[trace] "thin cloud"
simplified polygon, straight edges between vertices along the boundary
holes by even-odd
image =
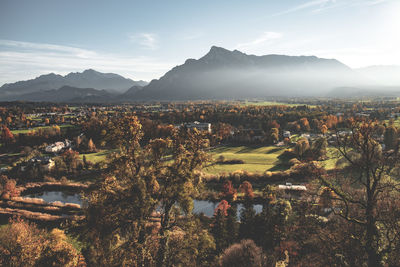
[[[247,49],[251,49],[255,47],[257,47],[261,45],[276,39],[280,39],[282,36],[282,34],[281,33],[273,32],[264,32],[262,35],[253,40],[249,42],[243,43],[238,44],[235,48],[236,49],[242,49],[246,50]]]
[[[302,4],[288,9],[274,14],[271,16],[279,16],[284,15],[302,10],[315,7],[322,7],[329,3],[334,3],[337,1],[335,0],[312,0],[314,1],[309,1]]]
[[[133,57],[117,54],[102,53],[95,51],[74,47],[40,43],[23,42],[8,40],[0,40],[0,74],[0,85],[4,83],[33,78],[42,74],[53,72],[61,74],[65,74],[90,68],[105,72],[114,72],[136,80],[140,79],[149,80],[160,76],[178,63],[176,62],[160,62],[157,58],[145,57]]]
[[[154,50],[158,48],[158,37],[156,34],[152,33],[142,33],[138,34],[128,35],[131,42],[138,44],[144,48]]]

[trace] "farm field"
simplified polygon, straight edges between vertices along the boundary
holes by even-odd
[[[52,128],[54,126],[42,126],[40,127],[36,127],[29,129],[16,130],[12,130],[10,131],[14,134],[25,134],[31,131],[36,130],[41,128],[44,129],[48,128]],[[64,129],[66,128],[73,127],[75,126],[68,124],[64,124],[66,125],[59,125],[60,129]]]
[[[246,101],[242,103],[242,106],[278,106],[276,105],[283,106],[287,106],[292,107],[303,106],[307,104],[298,104],[281,102],[269,101]],[[314,105],[306,105],[313,108],[316,106]]]
[[[245,164],[215,164],[204,169],[206,173],[217,174],[233,172],[237,170],[243,170],[255,173],[262,173],[266,171],[271,171],[284,170],[289,168],[286,160],[278,157],[284,152],[284,148],[273,146],[253,147],[245,146],[221,146],[210,151],[213,161],[217,160],[219,156],[223,156],[225,160],[243,160]]]

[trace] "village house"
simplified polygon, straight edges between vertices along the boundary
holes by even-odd
[[[202,131],[206,131],[210,133],[211,133],[211,123],[203,123],[196,121],[192,122],[194,123],[185,123],[184,126],[185,127],[188,129],[192,129],[196,128],[198,130]]]
[[[39,167],[43,172],[47,172],[53,169],[55,165],[55,162],[49,157],[43,157],[37,156],[39,157],[34,157],[32,158],[26,162],[21,164],[20,166],[20,170],[24,172],[25,171],[30,167]]]
[[[289,131],[284,131],[283,133],[283,137],[286,138],[290,138],[291,136],[291,132]]]
[[[292,185],[292,183],[287,183],[284,185],[279,185],[277,186],[277,190],[282,196],[283,197],[287,199],[299,199],[302,195],[303,193],[307,191],[307,190],[306,186],[302,185]]]
[[[49,153],[58,153],[65,149],[70,148],[71,146],[71,141],[67,140],[63,141],[65,142],[56,142],[50,145],[45,148],[45,151]]]

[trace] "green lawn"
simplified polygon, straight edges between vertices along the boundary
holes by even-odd
[[[14,130],[10,131],[14,134],[25,134],[31,131],[36,130],[41,128],[45,129],[47,128],[51,128],[54,126],[43,126],[39,127],[35,127],[31,129]],[[71,127],[75,127],[75,126],[68,124],[64,124],[66,125],[59,125],[60,129],[63,129]]]
[[[273,146],[260,147],[238,146],[233,147],[229,146],[223,146],[209,151],[214,161],[218,159],[218,157],[222,155],[227,160],[231,160],[235,159],[242,160],[246,163],[242,164],[216,164],[205,168],[206,172],[214,174],[233,172],[237,170],[243,170],[255,173],[262,173],[268,170],[271,171],[283,170],[289,167],[286,160],[278,158],[283,152],[285,148],[281,148]]]
[[[327,155],[328,159],[324,161],[322,161],[322,165],[326,170],[330,170],[335,168],[337,160],[339,159],[339,155],[337,149],[333,147],[328,147],[327,150]]]
[[[241,104],[244,106],[271,106],[282,105],[292,107],[300,106],[304,106],[306,104],[298,104],[281,102],[267,101],[245,101],[245,102]],[[313,108],[316,105],[306,105]]]
[[[101,151],[94,153],[81,154],[79,155],[82,160],[83,160],[83,155],[87,156],[86,157],[86,160],[92,162],[92,163],[96,163],[100,162],[105,161],[106,157],[111,153],[115,151],[113,150],[101,150]]]
[[[400,128],[400,118],[396,118],[398,119],[394,119],[394,124],[393,125],[398,128]],[[391,120],[386,120],[384,121],[386,125],[389,125],[389,121]]]

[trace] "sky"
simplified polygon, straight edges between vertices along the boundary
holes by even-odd
[[[103,72],[113,72],[135,80],[150,80],[157,79],[174,66],[182,64],[189,58],[199,58],[206,54],[213,45],[257,55],[275,54],[296,55],[313,55],[324,58],[334,58],[353,68],[375,65],[400,65],[400,0],[254,0],[250,1],[236,0],[145,0],[141,1],[131,0],[67,0],[0,0],[0,84],[35,78],[40,75],[52,72],[64,75],[70,72],[79,72],[90,68]]]

